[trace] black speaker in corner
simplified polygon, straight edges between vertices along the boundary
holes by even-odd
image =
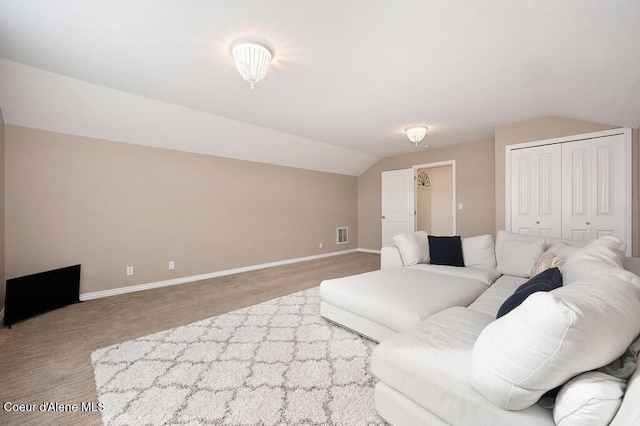
[[[78,265],[6,280],[5,308],[4,325],[9,327],[17,322],[45,312],[71,304],[79,302],[80,271],[82,266]]]

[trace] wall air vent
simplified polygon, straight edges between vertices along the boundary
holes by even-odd
[[[348,227],[338,227],[337,230],[337,244],[344,244],[348,243]]]

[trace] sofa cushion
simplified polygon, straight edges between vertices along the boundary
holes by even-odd
[[[573,261],[587,261],[623,268],[624,253],[626,245],[613,236],[605,236],[591,242],[585,246],[575,251],[569,258]],[[582,275],[576,275],[575,279],[580,279],[591,275],[587,272],[582,272]]]
[[[479,280],[407,268],[394,268],[323,281],[320,286],[320,298],[325,302],[364,318],[378,323],[398,332],[406,330],[435,313],[452,306],[466,306],[473,302],[488,286]]]
[[[618,411],[610,426],[617,426],[640,425],[640,404],[637,403],[640,401],[640,368],[638,368],[628,380],[621,406]]]
[[[375,385],[374,396],[375,409],[388,425],[418,425],[441,426],[452,426],[446,422],[431,412],[425,409],[401,393],[382,382],[379,382]]]
[[[497,264],[500,263],[503,251],[503,244],[507,241],[523,241],[527,242],[540,241],[544,242],[544,238],[515,233],[509,231],[501,230],[497,232],[495,246]]]
[[[541,237],[521,234],[503,230],[499,230],[496,236],[495,249],[497,262],[500,263],[501,255],[503,251],[503,244],[507,241],[527,241],[525,242],[542,241],[545,245],[545,250],[553,248],[552,252],[557,255],[566,258],[574,251],[579,248],[584,246],[589,242],[549,237]]]
[[[465,266],[470,267],[492,269],[496,268],[495,248],[493,236],[488,234],[472,237],[462,238],[462,246],[463,258]]]
[[[469,306],[469,308],[491,316],[495,318],[500,307],[508,297],[510,297],[518,287],[528,280],[524,278],[506,275],[502,275],[475,301]]]
[[[543,253],[546,248],[543,240],[527,241],[513,240],[509,240],[502,242],[500,255],[497,259],[497,270],[504,274],[529,278],[536,261]]]
[[[610,236],[606,236],[594,241],[590,243],[573,254],[568,258],[563,269],[563,278],[566,286],[573,282],[598,275],[609,275],[614,276],[632,285],[636,291],[636,295],[640,298],[640,277],[629,271],[623,269],[624,251],[625,245],[615,238]]]
[[[590,371],[579,375],[563,385],[556,398],[553,415],[557,426],[579,426],[583,425],[602,426],[608,425],[616,414],[621,404],[626,382],[622,380],[601,372]]]
[[[607,285],[597,285],[587,280],[573,283],[549,292],[538,292],[532,295],[509,314],[495,321],[485,328],[477,340],[472,353],[472,382],[475,388],[496,406],[509,410],[519,410],[533,405],[545,392],[558,386],[577,374],[606,365],[621,355],[640,332],[640,304],[631,287],[623,281],[611,276],[591,277],[592,281],[607,280]]]
[[[519,425],[553,425],[552,412],[536,405],[520,412],[506,411],[495,406],[488,401],[471,386],[470,378],[471,370],[471,352],[475,341],[482,329],[493,321],[494,317],[467,308],[453,307],[433,315],[410,330],[388,338],[375,348],[372,355],[371,368],[374,375],[382,382],[405,396],[443,420],[448,424],[457,425],[500,425],[504,426]]]
[[[394,243],[398,249],[400,253],[404,266],[409,266],[421,263],[428,263],[429,259],[428,242],[427,238],[428,234],[422,230],[417,232],[406,233],[395,235],[393,238]]]
[[[535,292],[544,291],[550,291],[562,286],[562,277],[559,268],[555,267],[546,270],[533,277],[516,289],[516,290],[501,306],[495,318],[499,318],[510,312],[522,303],[527,298]]]
[[[402,268],[404,265],[398,248],[394,246],[383,246],[380,251],[380,269],[397,268]]]
[[[444,265],[464,267],[465,266],[462,249],[462,245],[460,236],[435,236],[429,235],[428,237],[430,258],[430,263],[437,265]]]
[[[631,285],[635,292],[636,297],[640,298],[640,277],[630,271],[620,268],[604,264],[599,264],[595,262],[569,262],[569,259],[563,269],[563,279],[566,285],[571,285],[575,282],[580,282],[581,278],[577,280],[575,271],[582,269],[586,272],[590,272],[592,276],[600,276],[604,277],[608,276],[615,277]],[[606,286],[608,282],[605,278],[599,281],[589,280],[594,285],[602,285]],[[584,276],[584,273],[578,272],[577,276]]]
[[[477,280],[483,282],[488,287],[498,279],[502,275],[494,269],[490,269],[471,267],[460,267],[444,265],[422,264],[418,264],[409,267],[413,269],[431,272],[446,275],[450,275],[463,278],[467,278]]]
[[[564,243],[555,243],[548,248],[546,252],[552,253],[557,256],[566,259],[571,255],[581,249],[584,246],[579,246],[571,245]],[[587,243],[583,244],[586,245]]]
[[[506,241],[512,240],[523,241],[543,241],[545,244],[545,250],[550,248],[555,245],[560,244],[564,246],[579,248],[585,246],[589,242],[551,237],[541,237],[521,234],[503,230],[497,232],[495,245],[497,262],[499,262],[500,253],[502,252],[502,244]],[[567,257],[569,255],[560,253],[554,251],[554,253],[563,257]]]

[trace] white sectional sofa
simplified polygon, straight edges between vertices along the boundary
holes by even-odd
[[[393,425],[572,425],[587,424],[640,425],[640,369],[627,382],[600,372],[591,372],[619,358],[640,332],[640,278],[624,268],[638,271],[637,259],[624,258],[615,240],[606,238],[579,249],[585,243],[523,236],[502,231],[497,234],[495,246],[490,235],[461,240],[465,267],[451,267],[421,263],[405,265],[405,259],[412,263],[426,259],[422,254],[391,247],[382,249],[381,271],[322,282],[321,287],[321,315],[381,343],[373,352],[371,369],[379,381],[375,390],[375,404],[380,415]],[[499,308],[529,277],[534,266],[540,269],[562,260],[566,261],[562,274],[564,286],[547,293],[537,292],[501,318],[495,319]],[[561,386],[574,377],[571,383],[562,387],[552,410],[536,403],[547,391]],[[542,399],[553,403],[554,397],[546,397]]]

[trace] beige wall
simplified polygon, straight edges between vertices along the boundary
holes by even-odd
[[[486,233],[493,234],[495,221],[494,212],[495,205],[494,188],[494,141],[490,139],[480,141],[430,149],[402,155],[385,158],[379,161],[358,177],[358,226],[359,248],[380,250],[381,246],[381,172],[385,171],[409,168],[413,166],[449,160],[456,160],[456,181],[457,203],[463,203],[465,209],[457,211],[457,235],[470,236]]]
[[[81,292],[85,293],[342,250],[357,247],[357,177],[345,176],[112,142],[8,125],[5,133],[6,171],[6,273],[8,278],[78,263],[82,264]],[[337,226],[349,226],[349,245],[336,245]],[[127,278],[125,271],[127,265],[134,265],[135,274]],[[176,261],[176,270],[168,271],[169,260]]]
[[[5,199],[4,195],[5,189],[5,163],[4,159],[5,145],[5,124],[2,112],[0,108],[0,310],[4,309],[5,291],[5,219]]]
[[[588,122],[560,117],[549,116],[518,122],[496,127],[495,134],[495,231],[505,228],[505,146],[513,144],[562,137],[617,128],[618,126]],[[634,256],[638,256],[638,197],[637,193],[638,183],[638,133],[634,130],[633,151],[633,234],[632,251]]]

